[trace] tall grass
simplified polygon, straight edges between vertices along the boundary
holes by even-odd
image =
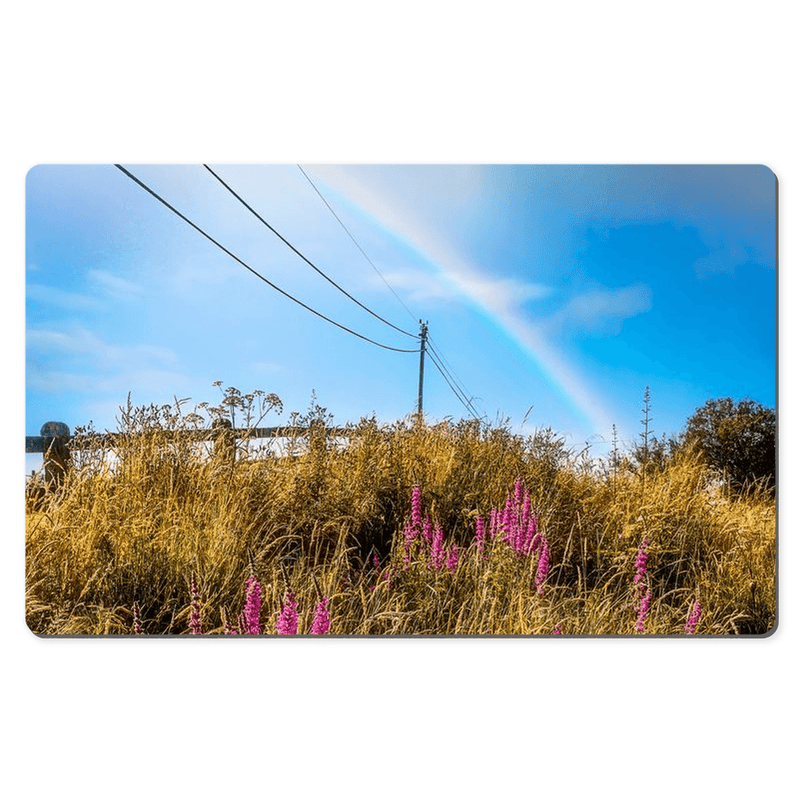
[[[199,447],[190,432],[204,420],[173,407],[128,408],[123,412],[112,460],[106,450],[88,451],[69,473],[58,495],[26,514],[27,624],[38,634],[328,633],[333,634],[764,634],[775,624],[775,502],[765,493],[736,498],[713,488],[705,467],[688,453],[649,473],[645,483],[635,470],[607,469],[572,455],[549,429],[523,439],[504,427],[468,422],[425,425],[413,418],[382,426],[368,419],[350,427],[345,448],[336,441],[323,408],[295,420],[309,432],[288,442],[288,456],[240,451],[232,461],[222,448]]]

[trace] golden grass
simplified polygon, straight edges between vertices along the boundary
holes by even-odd
[[[687,455],[648,476],[602,473],[573,458],[547,430],[528,440],[475,423],[423,425],[412,419],[384,427],[367,420],[351,428],[348,448],[337,447],[321,420],[296,457],[254,459],[241,454],[234,465],[220,453],[203,455],[187,436],[170,436],[167,428],[188,429],[180,417],[152,408],[126,416],[127,428],[116,449],[116,468],[98,454],[87,456],[68,476],[57,496],[26,515],[27,623],[38,634],[132,634],[134,603],[138,603],[145,634],[188,633],[192,572],[198,581],[204,633],[220,633],[242,610],[246,577],[253,572],[262,585],[263,629],[269,632],[286,590],[295,592],[301,612],[300,634],[306,631],[320,593],[330,597],[331,633],[356,635],[519,634],[634,634],[636,615],[633,581],[636,553],[644,537],[648,538],[648,586],[653,595],[644,633],[681,634],[694,601],[703,603],[697,634],[765,634],[775,625],[776,528],[774,499],[762,493],[739,499],[708,488],[710,479],[701,463]],[[517,559],[504,542],[489,543],[484,561],[473,543],[476,517],[503,505],[517,478],[522,478],[552,551],[543,595],[534,589],[535,559]],[[448,543],[457,543],[462,553],[456,573],[432,571],[421,556],[403,570],[403,528],[409,516],[411,488],[421,486],[424,511],[442,524]],[[392,580],[380,580],[372,562],[376,553]]]

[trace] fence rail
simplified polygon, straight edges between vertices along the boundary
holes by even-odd
[[[66,423],[51,421],[42,425],[39,436],[26,436],[25,453],[43,453],[45,489],[57,488],[69,467],[71,451],[115,447],[130,441],[141,434],[129,434],[112,432],[72,435]],[[235,440],[304,437],[314,433],[314,426],[283,426],[248,428],[233,428],[228,420],[216,420],[210,429],[164,429],[158,432],[167,437],[192,442],[214,441],[216,452],[226,454],[231,460],[235,459]],[[326,435],[345,436],[353,431],[349,428],[320,426]]]

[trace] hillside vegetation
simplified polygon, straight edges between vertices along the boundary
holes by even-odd
[[[617,457],[604,465],[570,453],[551,430],[526,438],[477,422],[423,424],[413,417],[389,426],[368,419],[350,427],[345,441],[333,435],[325,410],[317,406],[296,421],[308,431],[289,440],[287,454],[257,453],[193,444],[190,431],[207,423],[196,414],[183,415],[179,407],[127,407],[113,454],[99,449],[74,453],[75,463],[55,496],[29,503],[26,518],[27,625],[37,634],[325,633],[353,635],[766,634],[775,626],[776,533],[774,497],[765,489],[736,494],[718,485],[696,452],[688,448],[654,465]],[[253,403],[264,413],[278,404],[278,398],[234,395],[241,417],[253,422]],[[213,417],[228,411],[204,407]]]

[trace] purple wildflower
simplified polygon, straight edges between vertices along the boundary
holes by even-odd
[[[246,598],[245,605],[243,612],[243,624],[242,629],[245,634],[252,635],[260,635],[261,588],[259,582],[254,576],[250,576],[247,580]]]
[[[199,591],[194,572],[191,577],[191,606],[192,610],[189,621],[190,633],[194,635],[202,635],[202,625],[200,611]]]
[[[701,603],[698,600],[694,605],[689,615],[685,628],[685,634],[693,634],[699,621],[702,609]]]
[[[493,541],[496,537],[498,532],[498,514],[497,509],[493,508],[490,512],[489,531],[489,536]]]
[[[444,549],[443,544],[444,534],[441,525],[437,524],[433,541],[431,548],[431,565],[433,569],[437,571],[441,570],[444,562]]]
[[[317,635],[323,635],[328,633],[330,626],[330,621],[328,608],[329,598],[324,595],[317,605],[314,618],[311,626],[310,633]]]
[[[134,601],[133,606],[133,626],[135,635],[143,635],[143,630],[141,624],[141,620],[140,609],[137,601]]]
[[[284,603],[281,610],[276,619],[276,630],[279,635],[296,635],[298,628],[298,611],[296,601],[293,592],[287,592]]]
[[[648,613],[651,596],[651,592],[647,591],[641,599],[638,610],[638,615],[636,625],[636,630],[641,633],[644,629],[644,623]]]
[[[515,487],[514,488],[516,505],[517,507],[522,504],[523,498],[523,483],[521,478],[518,478],[515,483]]]
[[[531,502],[529,493],[525,490],[524,500],[520,525],[523,528],[527,529],[531,516]]]
[[[646,536],[643,540],[637,555],[636,562],[636,574],[634,578],[634,585],[638,585],[642,581],[643,581],[647,573],[646,564],[647,566],[648,552],[647,554],[648,540]]]
[[[552,634],[555,635],[560,635],[563,633],[562,632],[559,625],[553,630]]]
[[[447,557],[446,564],[447,567],[450,572],[455,573],[457,568],[459,556],[458,546],[454,543]]]
[[[433,534],[433,527],[430,518],[426,515],[423,522],[422,529],[422,536],[425,541],[430,544],[432,542]]]
[[[548,574],[550,559],[550,554],[549,545],[546,538],[542,534],[541,539],[541,546],[535,579],[535,585],[538,593],[543,595],[543,586]]]
[[[486,533],[485,528],[485,522],[483,516],[479,516],[476,520],[476,526],[475,541],[479,553],[483,558],[487,558],[484,554]]]
[[[422,520],[421,501],[421,488],[416,484],[412,489],[412,501],[411,524],[416,529],[420,524]]]

